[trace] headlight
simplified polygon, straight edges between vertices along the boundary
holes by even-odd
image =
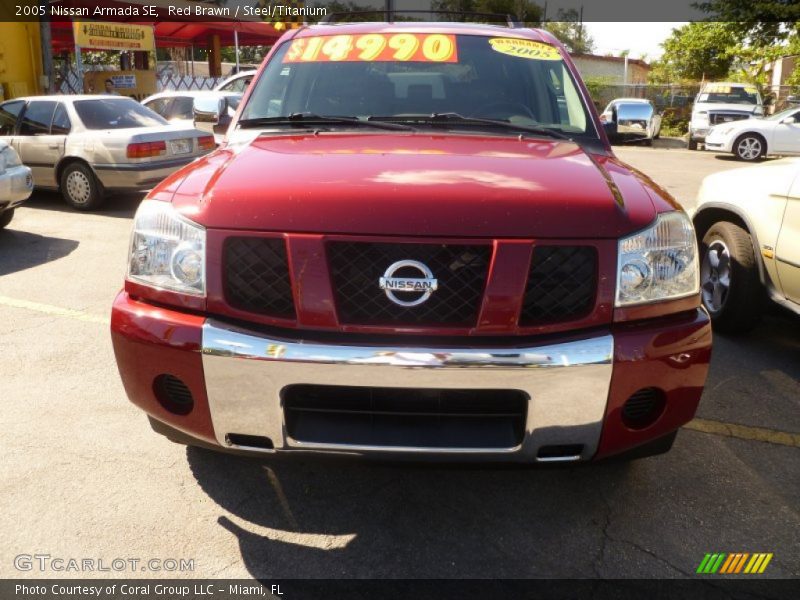
[[[683,212],[677,211],[660,215],[652,227],[620,240],[618,244],[618,266],[616,304],[619,307],[685,297],[699,292],[699,282],[697,248],[694,230],[689,219]]]
[[[734,127],[727,127],[719,130],[719,134],[723,135],[727,135],[730,133],[734,130]]]
[[[0,151],[0,171],[10,168],[16,167],[22,164],[17,152],[13,147],[9,146]]]
[[[130,280],[150,286],[198,296],[205,296],[205,250],[206,232],[204,228],[186,219],[177,213],[169,202],[151,200],[144,200],[135,214],[133,231],[131,239],[128,274]]]

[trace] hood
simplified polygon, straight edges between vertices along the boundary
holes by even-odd
[[[617,165],[607,169],[608,157],[590,157],[575,143],[512,137],[369,133],[333,133],[259,137],[247,143],[227,145],[179,172],[154,191],[153,197],[171,198],[177,208],[189,218],[210,228],[341,234],[464,237],[570,237],[613,238],[644,227],[655,218],[656,210],[640,176]]]

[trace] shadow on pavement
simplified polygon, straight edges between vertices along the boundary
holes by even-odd
[[[45,236],[12,229],[0,230],[0,276],[20,271],[59,259],[68,255],[78,247],[79,241]]]
[[[202,490],[231,515],[218,517],[218,524],[237,538],[245,568],[255,577],[329,578],[334,577],[516,577],[568,572],[591,575],[597,551],[601,549],[608,508],[605,496],[614,496],[614,489],[624,489],[634,467],[620,462],[558,468],[527,468],[519,467],[393,463],[305,456],[277,457],[259,461],[189,447],[187,454],[189,465]],[[563,553],[552,551],[565,543],[581,549],[565,567]]]
[[[110,194],[105,198],[105,202],[99,209],[85,213],[103,216],[128,219],[132,218],[141,201],[144,197],[144,193],[126,193],[122,194]],[[59,192],[40,190],[35,190],[32,196],[21,207],[26,208],[78,214],[82,212],[74,209],[65,202]]]
[[[768,304],[761,322],[749,333],[738,335],[728,335],[715,332],[709,376],[697,416],[757,427],[764,427],[783,431],[800,432],[800,414],[798,402],[800,393],[800,317],[773,304]]]

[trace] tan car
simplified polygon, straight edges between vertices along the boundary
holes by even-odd
[[[214,137],[191,127],[171,125],[163,118],[130,98],[110,95],[57,95],[14,99],[0,104],[0,139],[14,147],[24,164],[31,168],[35,188],[60,189],[65,200],[77,210],[91,210],[101,205],[107,192],[148,190],[176,170],[215,148]]]
[[[757,322],[763,301],[769,298],[800,315],[800,159],[792,158],[714,174],[705,178],[700,190],[697,207],[693,219],[700,244],[702,302],[711,315],[713,325],[720,331],[734,332],[748,330]]]

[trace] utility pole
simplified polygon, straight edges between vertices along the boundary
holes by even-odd
[[[53,73],[52,39],[51,26],[49,12],[49,6],[47,0],[39,0],[42,16],[39,21],[43,77],[39,84],[46,94],[53,94],[55,85]]]

